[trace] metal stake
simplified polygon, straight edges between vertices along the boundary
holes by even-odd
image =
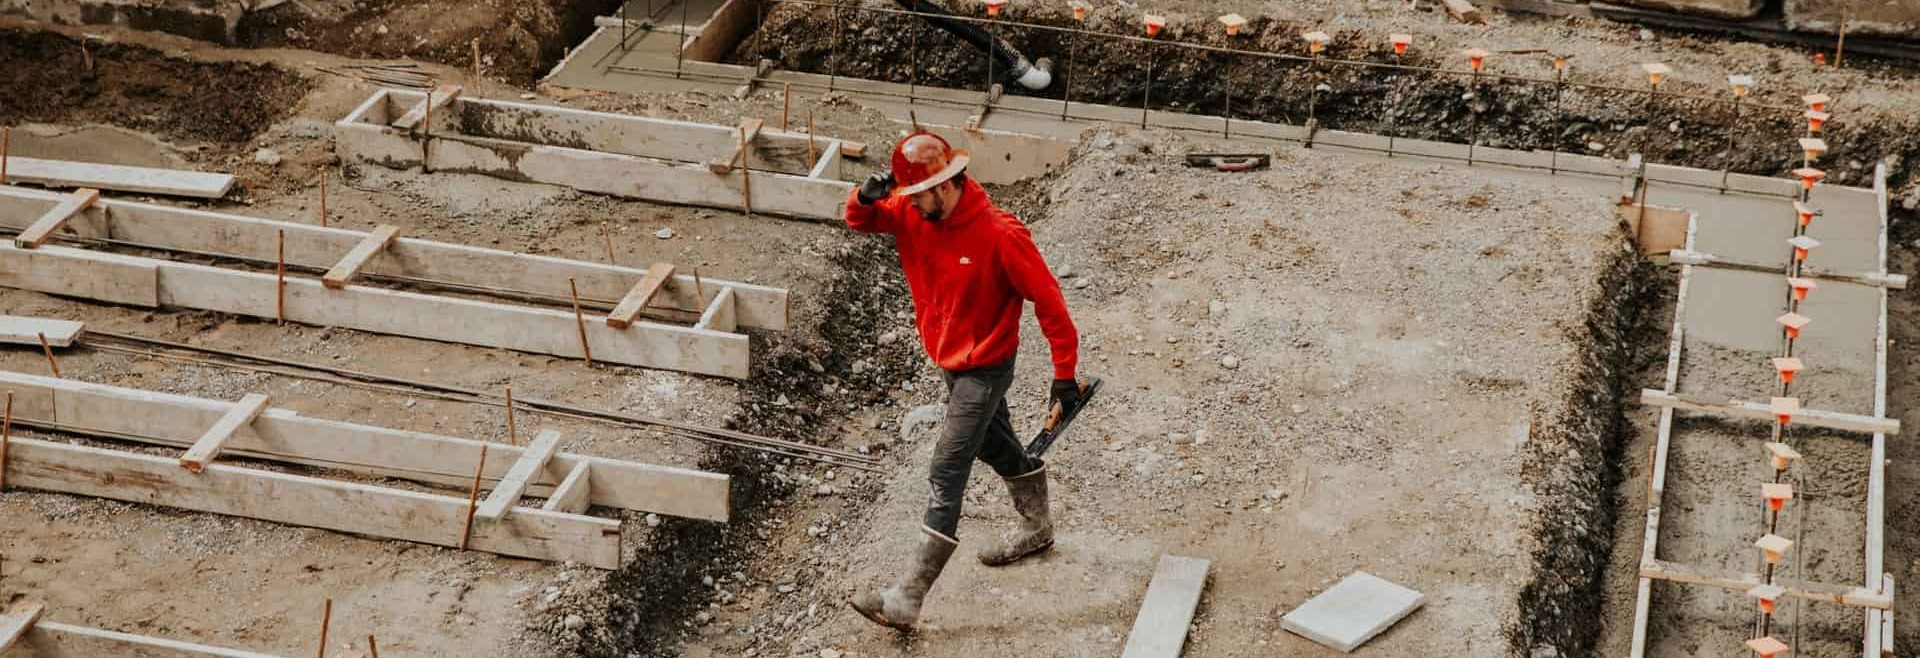
[[[276,322],[283,325],[285,321],[285,305],[284,300],[286,263],[285,258],[285,230],[280,228],[277,232],[276,290]]]
[[[514,406],[511,386],[506,386],[505,393],[508,437],[510,445],[518,445],[517,438],[517,426],[515,422],[514,411]]]
[[[908,100],[910,107],[916,103],[916,97],[918,74],[917,66],[918,54],[918,36],[920,32],[919,22],[911,17],[906,17],[911,23],[908,29],[910,38],[909,81]]]
[[[4,491],[6,487],[6,455],[11,431],[14,390],[7,390],[5,398],[4,416],[0,418],[0,491]]]
[[[1071,101],[1071,78],[1073,71],[1073,59],[1075,51],[1075,33],[1069,32],[1067,36],[1067,53],[1063,63],[1062,75],[1063,83],[1063,103],[1061,117],[1063,121],[1068,117]]]
[[[1557,62],[1555,69],[1555,80],[1556,90],[1553,108],[1553,145],[1550,150],[1550,174],[1557,174],[1557,158],[1559,151],[1559,142],[1564,118],[1562,107],[1565,85],[1564,74],[1566,69]]]
[[[615,259],[613,247],[611,240],[609,227],[607,221],[601,222],[601,231],[607,262],[611,266],[617,266]]]
[[[8,153],[10,149],[10,137],[11,127],[0,127],[0,185],[7,185],[7,164],[9,157]]]
[[[1148,116],[1153,78],[1153,67],[1154,63],[1152,46],[1149,46],[1146,73],[1146,82],[1143,95],[1142,115],[1141,126],[1144,130],[1148,125]]]
[[[1397,115],[1389,112],[1387,157],[1392,158],[1395,154],[1395,144],[1398,127]],[[1405,83],[1404,72],[1397,72],[1394,84],[1393,98],[1394,104],[1404,100],[1404,87]],[[1401,64],[1403,60],[1403,55],[1396,51],[1394,55],[1396,64]]]
[[[330,621],[332,604],[331,599],[327,598],[324,603],[322,625],[320,631],[320,640],[317,652],[317,658],[325,658],[328,629],[330,625]]]
[[[53,377],[57,379],[62,377],[53,353],[44,332],[37,332],[38,339],[43,349],[44,354],[49,362]]]
[[[1307,123],[1308,136],[1306,144],[1306,148],[1311,148],[1314,136],[1317,132],[1317,97],[1319,84],[1318,69],[1318,53],[1313,53],[1309,63],[1309,77],[1310,88],[1309,103],[1309,117]]]
[[[586,365],[592,366],[590,347],[585,327],[584,317],[581,308],[577,291],[577,286],[573,277],[568,277],[573,309],[576,319],[576,324]]]
[[[1741,107],[1742,95],[1736,95],[1733,107],[1733,116],[1727,127],[1727,143],[1725,156],[1723,160],[1723,169],[1720,190],[1723,195],[1727,190],[1731,166],[1734,155],[1736,130],[1741,117]]]
[[[831,45],[830,62],[830,73],[828,91],[834,91],[837,81],[837,72],[839,61],[839,52],[844,30],[840,17],[840,5],[836,4],[833,8],[833,19],[835,27],[835,35]]]
[[[483,443],[479,455],[478,464],[470,491],[469,504],[465,517],[462,535],[458,548],[463,551],[468,548],[473,521],[477,508],[478,495],[486,462],[488,443]]]
[[[1477,140],[1478,120],[1479,113],[1475,106],[1480,99],[1479,84],[1479,68],[1474,68],[1471,75],[1470,91],[1472,97],[1468,103],[1469,117],[1469,146],[1467,162],[1469,166],[1473,165]]]
[[[687,40],[688,10],[689,0],[679,0],[681,8],[680,29],[677,38],[675,78],[680,80],[683,74],[684,53]]]

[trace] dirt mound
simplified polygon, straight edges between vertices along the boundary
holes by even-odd
[[[141,47],[118,44],[86,43],[54,33],[0,31],[0,82],[8,92],[0,95],[0,123],[44,122],[62,124],[104,123],[155,133],[169,139],[212,142],[225,145],[242,144],[279,119],[290,115],[309,87],[301,77],[266,64],[191,61]]]
[[[374,0],[368,3],[345,0],[305,0],[250,14],[239,26],[241,44],[253,47],[292,47],[366,58],[408,58],[471,68],[476,40],[485,70],[491,75],[529,85],[563,57],[566,50],[592,32],[594,16],[611,14],[621,4],[616,0]]]

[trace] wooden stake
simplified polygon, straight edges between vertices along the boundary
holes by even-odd
[[[693,275],[696,280],[696,294],[702,309],[706,308],[708,304],[704,293],[702,280],[697,267],[693,268]]]
[[[592,365],[590,348],[585,327],[584,319],[577,292],[577,286],[573,277],[568,277],[573,308],[576,318],[576,323],[585,362],[588,366]]]
[[[14,391],[8,390],[6,394],[4,417],[0,417],[0,491],[4,491],[6,487],[6,458],[11,429],[12,407]]]
[[[607,222],[603,221],[601,225],[601,232],[605,249],[607,263],[611,266],[616,266],[613,247]]]
[[[324,603],[323,612],[323,618],[320,633],[320,640],[318,649],[316,654],[317,658],[325,658],[332,603],[330,598],[326,598]]]
[[[510,445],[518,445],[517,440],[517,433],[514,415],[514,408],[512,390],[510,386],[505,388],[506,396],[506,411]]]
[[[463,551],[467,549],[473,520],[477,509],[477,501],[487,456],[487,445],[483,443],[480,454],[479,462],[470,491],[469,506],[465,516],[465,523],[459,545],[459,549]]]
[[[784,91],[783,110],[781,128],[783,132],[789,130],[789,120],[791,101],[791,83],[786,83],[783,85]]]
[[[38,332],[37,335],[46,357],[49,362],[52,373],[55,378],[62,378],[61,374],[47,338],[43,332]]]
[[[373,635],[369,634],[367,638],[368,646],[370,654],[370,658],[379,658],[379,652],[378,654],[377,644]]]
[[[1836,70],[1842,67],[1842,63],[1844,51],[1844,41],[1846,33],[1848,20],[1847,13],[1843,7],[1838,26],[1838,34],[1834,64]]]
[[[752,205],[750,175],[750,158],[751,154],[746,132],[741,130],[740,147],[741,170],[743,189],[743,208],[748,217],[753,214]]]
[[[327,183],[328,173],[326,168],[323,164],[320,171],[319,188],[319,225],[324,228],[328,226],[327,197]]]
[[[278,242],[276,268],[276,319],[278,324],[284,324],[285,320],[284,307],[285,275],[285,241],[284,228],[277,231]]]

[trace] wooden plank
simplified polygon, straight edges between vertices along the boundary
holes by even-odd
[[[1711,412],[1741,419],[1771,421],[1776,419],[1767,403],[1672,394],[1652,389],[1642,389],[1641,403],[1690,411]],[[1900,424],[1898,419],[1885,418],[1804,408],[1792,414],[1792,424],[1821,427],[1852,432],[1898,434]]]
[[[600,153],[631,156],[698,165],[727,158],[738,148],[737,125],[721,125],[590,111],[564,107],[468,97],[461,100],[464,134],[516,143],[521,148],[534,145],[557,146]],[[375,108],[364,108],[335,124],[341,141],[335,144],[343,157],[358,149],[369,149],[375,160],[405,157],[419,158],[418,143],[377,120],[379,114]],[[806,159],[807,134],[763,128],[753,144],[755,172],[770,171],[804,176],[811,164]],[[425,99],[422,92],[384,90],[375,95],[392,98],[394,103],[409,104]],[[390,145],[407,144],[412,147],[402,150],[379,145],[383,142]],[[741,75],[729,75],[730,80],[738,80]],[[403,138],[396,144],[391,138]]]
[[[579,514],[585,513],[590,505],[589,493],[590,487],[591,465],[589,461],[583,460],[575,464],[563,481],[554,489],[543,508],[552,511]]]
[[[12,156],[8,159],[7,178],[9,182],[64,188],[89,188],[131,193],[204,198],[222,198],[231,190],[234,184],[234,176],[227,174],[91,163]]]
[[[313,279],[285,279],[285,319],[289,321],[575,358],[582,355],[572,312],[367,287],[329,290]],[[99,262],[139,264],[157,271],[159,304],[268,318],[281,317],[275,296],[280,285],[275,275],[50,246],[30,251],[0,245],[0,285],[124,302],[107,294],[94,295],[102,276],[89,268]],[[609,362],[735,378],[748,376],[748,340],[742,335],[646,322],[633,330],[615,330],[597,322],[585,326],[597,357]],[[9,262],[22,253],[47,265],[34,276],[19,276]]]
[[[726,174],[741,165],[742,155],[748,148],[752,148],[764,126],[764,120],[756,118],[750,118],[741,122],[740,126],[733,131],[733,139],[736,145],[727,157],[706,163],[708,170],[716,174]]]
[[[1121,658],[1177,658],[1181,654],[1192,617],[1207,583],[1210,560],[1170,555],[1162,555],[1129,636]]]
[[[313,418],[271,407],[229,440],[223,454],[346,471],[362,476],[388,477],[459,488],[469,487],[482,441]],[[15,391],[15,422],[42,427],[50,420],[129,436],[119,437],[155,445],[184,448],[228,411],[230,402],[12,372],[0,371],[0,388]],[[731,478],[722,474],[562,452],[554,456],[552,473],[565,473],[590,462],[594,475],[588,501],[594,505],[717,521],[729,519]],[[492,443],[484,479],[492,482],[502,478],[524,449]],[[544,475],[531,480],[530,495],[545,495],[554,482]]]
[[[732,209],[744,209],[745,188],[737,177],[717,177],[702,166],[552,146],[535,146],[477,137],[438,135],[433,138],[428,165],[434,171],[459,171],[572,187],[582,191],[668,203]],[[752,178],[754,211],[767,214],[817,220],[839,220],[854,184],[848,182],[814,179],[799,175],[756,171]]]
[[[544,473],[558,449],[560,433],[553,430],[542,430],[527,446],[513,465],[475,512],[475,518],[494,522],[511,510],[525,492],[529,482]]]
[[[629,327],[672,278],[675,268],[671,263],[656,263],[649,268],[646,273],[627,293],[616,307],[606,318],[606,323],[610,326],[623,329]]]
[[[459,546],[467,499],[215,464],[198,474],[183,472],[173,459],[15,437],[9,445],[9,486],[122,500],[449,547]],[[572,561],[607,569],[619,567],[619,523],[615,521],[529,509],[473,529],[468,548],[504,555],[552,561]]]
[[[1657,560],[1661,509],[1663,505],[1665,479],[1674,423],[1674,408],[1665,406],[1660,412],[1656,442],[1653,450],[1646,502],[1646,518],[1643,533],[1642,562]],[[1684,320],[1691,287],[1692,266],[1682,265],[1680,272],[1669,340],[1669,349],[1663,382],[1664,392],[1671,393],[1677,391],[1685,334]],[[1651,603],[1652,580],[1644,577],[1637,579],[1635,604],[1629,658],[1645,658]],[[1691,250],[1696,242],[1698,228],[1697,215],[1690,213],[1682,250]]]
[[[400,230],[398,226],[382,224],[371,232],[321,277],[324,287],[338,290],[345,288],[348,283],[366,264],[375,254],[387,248],[398,236]]]
[[[27,636],[27,646],[35,658],[99,658],[107,656],[137,656],[144,658],[284,658],[274,655],[212,646],[46,621],[40,621]]]
[[[1908,276],[1901,274],[1892,274],[1880,272],[1844,272],[1802,265],[1800,276],[1849,282],[1863,285],[1904,290],[1908,284]],[[1676,250],[1669,253],[1670,261],[1677,263],[1727,268],[1784,275],[1785,267],[1733,260],[1706,253],[1687,250]]]
[[[1762,584],[1761,575],[1754,573],[1733,573],[1658,560],[1650,561],[1643,560],[1640,569],[1641,577],[1743,591]],[[1892,602],[1889,595],[1866,588],[1834,585],[1776,577],[1772,582],[1787,589],[1786,596],[1806,600],[1885,610],[1890,609]]]
[[[735,298],[731,288],[721,290],[714,298],[709,307],[695,327],[699,328],[730,333],[737,330],[737,324],[735,320]]]
[[[14,598],[8,605],[3,614],[0,614],[0,652],[11,646],[27,633],[37,622],[44,609],[43,604],[23,598]]]
[[[367,232],[223,214],[165,206],[104,199],[69,226],[88,238],[104,238],[275,263],[277,235],[286,234],[287,262],[326,268],[367,237]],[[577,279],[582,298],[616,303],[649,270],[401,237],[362,269],[366,275],[404,276],[463,285],[505,289],[558,298],[568,296],[567,279]],[[736,287],[741,326],[782,331],[787,327],[787,291],[776,288],[708,278],[706,284]],[[695,293],[692,276],[676,275],[642,315],[692,322],[703,312],[707,301]],[[0,226],[20,228],[58,202],[63,195],[38,190],[0,187]],[[104,217],[109,210],[112,214],[111,233]]]
[[[27,249],[40,247],[50,239],[52,235],[76,215],[90,206],[99,199],[99,190],[83,188],[71,193],[59,204],[48,211],[32,224],[15,237],[14,243],[16,247]]]
[[[824,151],[821,152],[813,167],[809,172],[808,177],[817,179],[838,180],[844,145],[840,140],[828,140]]]
[[[1448,13],[1456,19],[1466,23],[1475,24],[1484,23],[1484,18],[1479,9],[1467,0],[1442,0]]]
[[[230,437],[243,427],[253,422],[265,409],[269,399],[267,395],[258,393],[249,393],[231,407],[206,433],[202,435],[180,459],[180,465],[187,470],[197,473],[203,472],[207,464],[213,463]]]
[[[420,100],[407,112],[391,124],[394,128],[405,131],[411,131],[422,123],[430,112],[437,112],[442,110],[459,97],[462,91],[461,85],[442,85],[431,92],[419,94]]]
[[[56,347],[67,347],[83,333],[84,323],[75,321],[8,315],[0,315],[0,343],[31,345],[38,345],[40,337],[44,336],[50,345]]]
[[[160,260],[76,249],[54,245],[28,250],[0,242],[0,286],[150,308],[160,306],[158,273]]]

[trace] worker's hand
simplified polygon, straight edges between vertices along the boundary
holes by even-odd
[[[861,186],[857,195],[858,202],[864,205],[871,205],[887,197],[892,191],[894,187],[894,177],[890,171],[880,171],[872,174]]]
[[[1081,393],[1081,387],[1075,379],[1056,379],[1052,382],[1048,404],[1049,412],[1049,421],[1047,425],[1051,426],[1054,419],[1050,416],[1056,411],[1063,412],[1076,406],[1080,403]]]

